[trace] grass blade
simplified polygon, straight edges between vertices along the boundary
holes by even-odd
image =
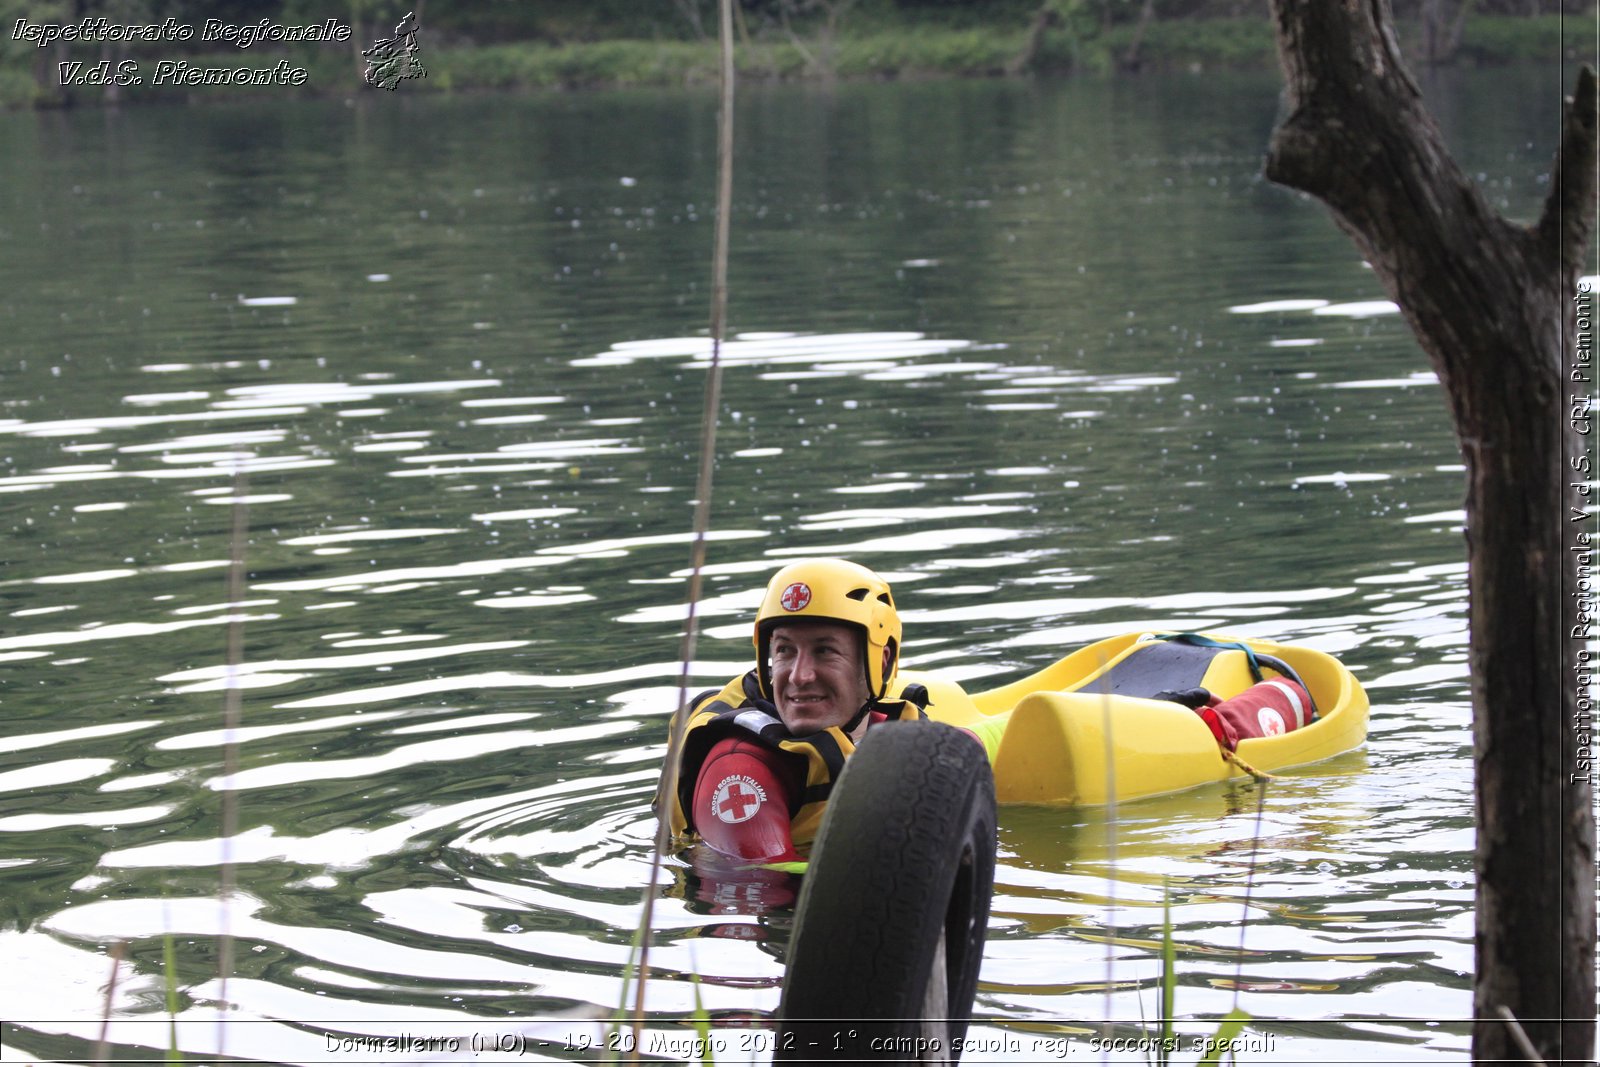
[[[1165,1067],[1170,1061],[1171,1049],[1175,1047],[1174,1016],[1176,981],[1175,948],[1173,937],[1171,914],[1170,883],[1163,883],[1163,918],[1161,943],[1162,963],[1161,973],[1160,1030],[1160,1040],[1158,1046],[1158,1063]]]
[[[169,1017],[169,1043],[165,1061],[169,1064],[183,1064],[183,1056],[178,1047],[178,1039],[176,1021],[179,1005],[175,948],[172,936],[169,934],[163,937],[163,951],[165,982],[165,997],[166,1007]]]
[[[698,1039],[698,1045],[701,1053],[700,1060],[703,1067],[715,1067],[715,1060],[712,1050],[711,1030],[709,1016],[705,1008],[701,994],[700,982],[697,966],[690,975],[694,998],[694,1012],[693,1019]]]
[[[1208,1051],[1196,1067],[1215,1067],[1220,1063],[1221,1055],[1241,1033],[1246,1023],[1253,1019],[1249,1013],[1235,1007],[1222,1019],[1218,1028],[1208,1047]]]

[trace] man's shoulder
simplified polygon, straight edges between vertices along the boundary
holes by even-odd
[[[753,669],[736,677],[719,689],[707,689],[688,702],[692,713],[710,712],[714,714],[747,706],[753,706],[760,698],[759,684],[756,678],[756,673]]]

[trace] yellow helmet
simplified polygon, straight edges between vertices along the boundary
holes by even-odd
[[[874,572],[860,565],[840,559],[813,559],[790,564],[776,573],[770,581],[755,621],[754,634],[758,675],[762,694],[773,699],[769,659],[770,634],[778,625],[799,620],[832,621],[852,626],[862,631],[864,661],[869,693],[873,700],[884,699],[896,674],[902,627],[888,584]],[[886,666],[883,651],[890,652]]]

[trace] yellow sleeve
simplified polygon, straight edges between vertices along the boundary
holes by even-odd
[[[967,724],[965,728],[975,735],[983,746],[991,766],[995,761],[1002,737],[1010,716],[1007,714],[990,717],[983,717],[974,722]]]

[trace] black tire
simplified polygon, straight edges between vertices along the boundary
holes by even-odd
[[[955,1062],[970,1016],[984,944],[995,867],[996,829],[993,777],[982,746],[967,733],[940,723],[889,723],[872,728],[834,786],[798,901],[779,1010],[778,1061],[829,1059]]]

